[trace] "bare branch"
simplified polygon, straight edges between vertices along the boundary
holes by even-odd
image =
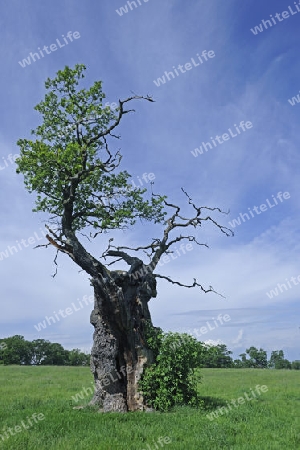
[[[168,250],[172,245],[185,239],[189,240],[191,242],[195,242],[197,245],[207,247],[205,248],[209,248],[208,244],[199,243],[196,238],[197,237],[191,236],[183,236],[181,235],[176,238],[172,240],[166,245],[166,249],[164,253],[173,253],[173,251],[171,249],[170,251]]]
[[[135,248],[124,246],[120,246],[116,247],[114,246],[110,246],[112,247],[119,251],[120,250],[126,250],[137,251],[150,249],[156,246],[159,246],[160,244],[160,240],[158,239],[153,239],[154,242],[153,243],[146,246],[140,246]]]
[[[118,258],[118,259],[109,263],[107,263],[107,266],[110,266],[118,262],[124,260],[122,258]]]
[[[107,256],[118,257],[122,259],[129,265],[130,265],[130,270],[127,272],[130,274],[137,270],[137,269],[143,265],[143,261],[136,257],[132,257],[126,253],[121,251],[109,250],[108,249],[105,256]]]
[[[169,282],[173,284],[180,285],[178,286],[189,288],[200,287],[200,289],[206,293],[211,292],[212,292],[222,297],[222,298],[226,298],[221,294],[217,293],[210,285],[209,289],[204,289],[202,285],[197,282],[195,278],[194,281],[192,285],[186,285],[176,281],[174,281],[169,277],[158,274],[153,274],[155,277],[165,279]]]
[[[88,141],[87,144],[88,146],[95,142],[99,139],[111,134],[111,133],[119,124],[121,120],[123,115],[130,112],[132,112],[135,110],[124,110],[123,105],[126,103],[131,101],[135,99],[143,99],[149,101],[153,101],[151,97],[147,96],[148,97],[135,95],[123,100],[124,101],[119,100],[119,113],[117,118],[113,124],[108,128],[104,131],[101,132]]]
[[[49,242],[48,244],[40,244],[32,248],[34,249],[43,247],[48,248],[48,246],[53,245]]]
[[[227,236],[232,236],[234,235],[233,231],[228,228],[218,224],[216,221],[209,216],[201,217],[202,210],[217,211],[226,214],[228,214],[219,208],[199,207],[195,205],[190,197],[182,187],[182,192],[187,196],[189,205],[191,205],[196,213],[192,218],[185,218],[180,214],[181,208],[178,206],[168,202],[164,199],[164,205],[176,211],[166,220],[165,224],[167,225],[164,231],[162,240],[156,241],[160,243],[156,247],[151,263],[155,267],[163,254],[171,251],[167,250],[175,243],[183,239],[188,239],[193,241],[198,245],[209,246],[206,244],[201,244],[192,236],[183,236],[181,235],[169,241],[169,236],[172,231],[177,228],[185,228],[192,227],[194,228],[201,227],[203,221],[210,221]],[[157,195],[152,192],[153,197],[160,197]]]
[[[102,255],[103,258],[106,259],[106,257],[115,257],[119,258],[108,265],[110,265],[114,264],[116,262],[121,260],[125,261],[129,266],[130,264],[130,268],[128,272],[130,274],[132,273],[142,266],[143,266],[143,261],[137,257],[133,257],[129,255],[125,252],[118,249],[111,244],[111,242],[115,239],[111,238],[109,240],[108,247]],[[115,247],[115,250],[111,249]]]
[[[58,257],[59,250],[57,249],[56,255],[54,259],[54,263],[56,266],[55,272],[52,276],[54,279],[57,274],[58,268],[57,270],[58,265],[56,261],[57,261],[57,257]]]
[[[52,230],[47,224],[46,227],[48,230],[50,234],[46,234],[46,239],[50,242],[47,244],[42,244],[35,247],[34,248],[42,247],[46,247],[46,248],[50,245],[54,246],[57,250],[68,254],[69,256],[72,255],[72,247]],[[51,233],[53,237],[54,235],[54,238],[50,236]]]

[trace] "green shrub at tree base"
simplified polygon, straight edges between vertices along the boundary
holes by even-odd
[[[175,406],[181,405],[200,406],[201,404],[197,391],[197,386],[202,377],[199,374],[198,368],[201,349],[197,340],[188,334],[172,333],[157,333],[156,338],[153,331],[148,339],[153,347],[157,349],[155,363],[145,369],[139,384],[148,405],[159,411],[166,411]]]

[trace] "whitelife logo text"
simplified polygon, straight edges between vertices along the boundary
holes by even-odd
[[[32,236],[27,239],[20,239],[20,243],[17,239],[16,244],[16,245],[9,246],[8,245],[4,251],[0,251],[0,261],[1,261],[7,258],[11,255],[17,254],[25,248],[27,248],[31,245],[35,244],[38,241],[42,240],[46,235],[45,231],[41,228],[40,229],[42,236],[39,236],[37,232],[33,232],[34,236]]]
[[[179,64],[177,67],[173,66],[173,71],[168,71],[170,72],[165,71],[163,75],[155,80],[153,80],[154,84],[158,87],[175,78],[175,73],[177,77],[182,73],[185,73],[195,67],[199,66],[210,59],[215,57],[215,53],[211,50],[207,52],[205,49],[203,52],[202,50],[201,57],[198,52],[197,55],[197,59],[199,62],[195,61],[195,59],[191,57],[191,62],[188,62],[183,65]]]
[[[290,198],[290,192],[286,192],[282,193],[282,191],[278,192],[276,197],[272,194],[273,203],[270,202],[269,199],[266,199],[266,204],[262,203],[259,207],[255,206],[252,209],[248,208],[249,214],[247,213],[240,213],[238,218],[234,219],[233,220],[228,222],[231,227],[234,228],[242,223],[241,218],[244,223],[247,219],[249,222],[250,218],[256,217],[255,216],[253,212],[255,212],[257,216],[258,215],[274,207],[279,204],[277,200],[277,199],[282,203],[284,199],[286,199],[285,200]]]
[[[3,162],[1,162],[0,166],[0,170],[4,170],[6,168],[10,166],[8,165],[13,165],[18,157],[21,155],[17,154],[13,154],[15,155],[10,154],[6,156],[8,157],[2,157]],[[2,165],[3,164],[5,165]]]
[[[279,23],[300,12],[300,0],[298,3],[294,2],[295,8],[294,10],[291,6],[287,6],[288,10],[282,11],[284,12],[274,14],[275,18],[271,13],[270,16],[270,21],[269,19],[265,20],[262,20],[260,24],[254,27],[254,29],[252,28],[249,30],[255,35],[257,35],[265,30],[270,28]]]
[[[45,319],[41,322],[40,322],[36,325],[34,325],[34,328],[39,332],[52,324],[56,324],[54,323],[61,321],[60,317],[65,318],[71,315],[75,312],[82,310],[84,307],[83,303],[87,306],[94,303],[94,299],[93,295],[87,297],[87,295],[84,295],[81,302],[78,298],[77,300],[78,302],[77,306],[73,301],[71,304],[71,306],[64,309],[60,309],[56,314],[56,311],[53,311],[53,316],[45,316]]]
[[[295,106],[295,104],[299,104],[300,102],[300,90],[298,95],[297,93],[297,96],[293,96],[292,99],[288,99],[288,103],[289,102],[291,106]]]
[[[128,5],[131,11],[133,11],[131,10],[138,8],[138,4],[140,6],[142,6],[141,0],[131,1],[128,0],[126,4],[118,9],[116,9],[116,11],[119,16],[123,16],[123,14],[125,14],[129,12],[128,7]],[[143,3],[147,3],[150,0],[142,0],[145,2]],[[134,8],[133,7],[134,5]]]
[[[297,276],[299,277],[291,277],[289,281],[287,278],[285,280],[287,284],[283,283],[281,284],[279,283],[278,282],[276,287],[265,294],[267,295],[269,299],[271,299],[275,296],[278,296],[280,290],[280,293],[287,291],[293,287],[299,285],[300,281],[300,275]],[[290,284],[290,281],[293,282],[293,285]],[[298,280],[298,282],[295,281]],[[278,290],[279,288],[279,292]]]
[[[27,66],[31,65],[31,62],[35,62],[40,59],[45,57],[45,54],[52,54],[50,53],[57,51],[59,47],[60,48],[64,47],[69,44],[69,41],[73,43],[73,39],[78,39],[81,37],[79,32],[77,31],[73,32],[69,31],[66,38],[64,35],[62,35],[63,41],[62,43],[57,37],[56,42],[56,43],[49,46],[44,45],[42,49],[38,46],[38,52],[40,53],[34,53],[30,52],[29,56],[21,61],[17,62],[22,66],[20,67],[24,68]]]
[[[241,121],[239,125],[234,124],[235,130],[237,134],[234,133],[231,129],[231,128],[228,129],[228,133],[225,133],[221,135],[216,135],[213,139],[213,137],[210,138],[213,144],[213,147],[212,145],[209,141],[207,142],[202,142],[202,143],[199,148],[197,148],[193,150],[191,150],[192,155],[197,158],[198,154],[202,154],[212,148],[215,147],[220,144],[223,144],[224,142],[236,137],[249,129],[251,129],[253,126],[252,122],[248,121],[247,122]]]
[[[251,389],[250,389],[252,396],[249,397],[247,393],[245,392],[244,391],[244,396],[242,396],[236,399],[231,400],[230,403],[236,408],[240,407],[238,406],[244,404],[245,404],[245,400],[248,401],[252,401],[253,399],[257,399],[262,393],[266,393],[268,391],[268,387],[265,385],[259,386],[261,385],[256,385],[255,389],[256,393]],[[218,417],[220,413],[222,416],[224,411],[226,414],[233,409],[229,403],[230,402],[226,402],[226,407],[224,406],[218,408],[217,410],[206,415],[207,418],[211,421]]]

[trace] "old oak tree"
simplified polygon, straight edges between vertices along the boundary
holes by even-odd
[[[67,66],[53,79],[47,79],[45,86],[47,90],[44,100],[34,107],[42,115],[43,121],[32,133],[35,139],[19,139],[20,155],[17,161],[17,172],[23,174],[27,191],[37,193],[35,210],[49,213],[46,247],[50,245],[69,256],[89,277],[94,290],[94,308],[91,314],[91,323],[94,327],[93,344],[91,355],[91,368],[95,383],[95,393],[91,403],[98,406],[103,411],[128,411],[143,410],[147,408],[138,384],[144,368],[153,362],[153,354],[147,345],[146,328],[152,325],[148,304],[151,298],[156,297],[157,277],[186,288],[198,287],[205,292],[214,292],[212,287],[206,289],[194,279],[192,283],[186,285],[154,271],[163,254],[172,253],[172,246],[181,241],[189,241],[201,245],[188,230],[198,228],[205,221],[210,222],[228,236],[232,233],[228,228],[219,225],[209,214],[214,211],[223,213],[219,208],[197,207],[188,194],[182,189],[191,212],[190,219],[183,216],[181,207],[168,202],[166,197],[147,191],[129,183],[130,176],[128,172],[119,170],[121,155],[118,150],[115,154],[109,150],[108,139],[120,137],[114,134],[123,117],[133,109],[127,109],[128,104],[136,100],[153,101],[151,97],[134,95],[119,102],[116,111],[102,105],[104,97],[101,81],[96,81],[90,89],[79,89],[79,83],[84,76],[85,66],[78,64],[72,69]],[[93,239],[100,234],[134,225],[138,219],[149,221],[161,225],[161,237],[153,239],[151,243],[134,248],[112,245],[113,239],[107,240],[107,248],[100,259],[88,252],[77,235],[87,229]],[[128,271],[110,270],[109,265],[119,261],[125,262],[129,267]],[[101,380],[109,373],[119,374],[104,385]],[[142,251],[148,256],[146,262],[140,257]]]

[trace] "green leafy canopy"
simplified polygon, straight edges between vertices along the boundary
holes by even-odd
[[[79,89],[79,84],[84,75],[86,68],[83,64],[76,64],[73,70],[67,66],[62,70],[57,72],[57,76],[53,79],[48,78],[44,85],[47,91],[44,100],[34,107],[42,116],[42,124],[31,132],[35,140],[21,139],[16,143],[20,148],[20,156],[17,160],[17,173],[23,173],[25,185],[28,191],[37,193],[35,212],[40,211],[50,213],[58,226],[67,208],[70,216],[70,225],[73,231],[89,226],[102,231],[134,224],[138,218],[156,222],[164,221],[163,201],[165,197],[152,195],[148,200],[143,197],[147,189],[134,188],[129,182],[130,174],[126,171],[117,170],[122,158],[118,151],[114,156],[109,150],[107,140],[109,136],[118,137],[110,133],[119,123],[125,112],[124,103],[137,97],[133,97],[123,102],[119,101],[119,107],[113,112],[109,106],[103,107],[105,95],[102,91],[102,81],[96,81],[90,89]]]

